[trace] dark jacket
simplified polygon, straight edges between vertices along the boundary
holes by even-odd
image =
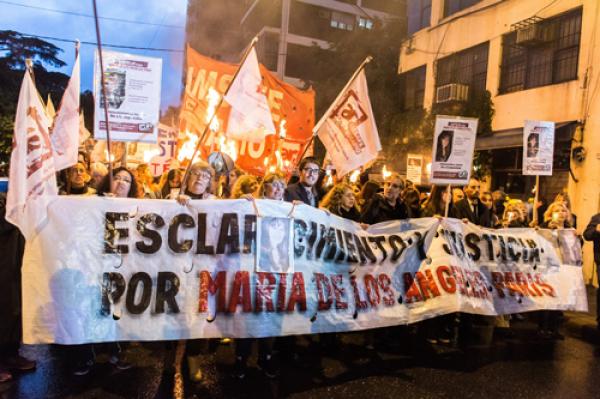
[[[309,200],[307,192],[305,188],[299,182],[288,185],[284,193],[284,201],[291,202],[295,200],[301,201],[309,206],[312,205]],[[321,198],[314,186],[311,190],[315,199],[316,206],[318,206]]]
[[[597,231],[596,228],[600,222],[600,213],[593,216],[590,221],[583,233],[583,236],[585,240],[593,242],[594,254],[594,260],[596,265],[600,265],[600,232]]]
[[[384,197],[382,194],[376,193],[363,209],[361,216],[361,222],[369,224],[373,224],[391,220],[407,219],[409,216],[407,207],[398,199],[395,206],[393,208]]]
[[[343,218],[351,220],[357,222],[359,222],[361,217],[360,213],[356,207],[352,207],[349,211],[345,211],[342,207],[340,207],[339,212],[333,212],[333,210],[330,212],[332,213]]]
[[[455,203],[451,210],[450,215],[451,217],[459,219],[468,219],[472,223],[484,227],[492,227],[491,214],[490,210],[483,204],[479,200],[477,203],[477,217],[474,213],[466,197],[463,199]]]

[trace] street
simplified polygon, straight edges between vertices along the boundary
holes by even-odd
[[[318,351],[303,339],[299,340],[301,358],[297,366],[283,361],[280,379],[269,380],[256,368],[255,355],[250,359],[249,372],[242,382],[231,377],[233,362],[233,344],[219,345],[215,355],[204,358],[205,380],[197,385],[184,383],[185,398],[242,398],[265,397],[314,398],[390,398],[401,397],[428,398],[596,398],[598,393],[596,377],[600,375],[600,341],[595,327],[595,294],[589,290],[590,313],[566,313],[562,328],[565,339],[553,342],[540,342],[534,324],[528,321],[516,322],[513,328],[515,337],[495,338],[491,349],[468,348],[463,351],[451,351],[434,354],[408,332],[407,345],[378,348],[376,354],[367,352],[362,344],[364,333],[344,334],[337,350],[322,357],[322,372],[319,371]],[[72,377],[59,348],[45,345],[25,348],[25,354],[38,359],[38,367],[35,372],[18,376],[13,383],[0,385],[0,399],[64,398],[173,398],[173,375],[162,375],[164,351],[161,343],[135,343],[128,346],[127,357],[134,365],[132,369],[120,372],[114,371],[106,361],[106,355],[98,355],[98,362],[89,375],[82,377]]]

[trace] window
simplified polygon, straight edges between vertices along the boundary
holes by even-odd
[[[330,26],[338,29],[352,31],[354,27],[356,21],[355,16],[351,14],[347,14],[334,11],[331,14]]]
[[[400,75],[400,90],[401,106],[404,111],[423,107],[424,101],[425,84],[426,76],[426,66],[424,65]]]
[[[444,17],[451,15],[469,7],[481,1],[482,0],[444,0]]]
[[[430,26],[431,12],[431,4],[432,0],[408,0],[408,35],[412,34],[426,27]]]
[[[373,22],[372,20],[360,17],[359,20],[359,27],[363,29],[369,29],[369,30],[373,28]]]
[[[487,42],[441,59],[437,63],[436,84],[436,88],[444,85],[456,83],[463,84],[469,86],[469,98],[475,98],[483,94],[486,89],[488,54],[489,46]]]
[[[503,48],[499,93],[501,94],[573,80],[577,78],[578,63],[581,27],[581,9],[550,19],[540,21],[538,27],[543,34],[543,39],[534,45],[523,43],[517,43],[517,30],[503,36],[502,44]]]

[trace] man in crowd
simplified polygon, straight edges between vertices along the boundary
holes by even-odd
[[[600,270],[599,266],[600,264],[600,212],[592,217],[583,234],[585,240],[593,242],[594,252],[594,261],[596,265],[597,270]],[[600,287],[597,292],[597,327],[600,331]]]
[[[289,184],[286,189],[284,195],[284,199],[289,202],[296,201],[300,201],[310,206],[318,207],[320,199],[316,186],[319,176],[320,167],[318,161],[313,157],[304,157],[299,164],[299,180],[297,183]]]
[[[460,188],[453,188],[452,191],[452,204],[454,204],[463,199],[464,197],[464,193],[462,189]]]
[[[491,211],[479,200],[480,186],[480,182],[475,178],[471,178],[467,186],[465,186],[463,190],[466,197],[454,204],[450,216],[459,219],[465,219],[474,224],[484,227],[491,227]]]

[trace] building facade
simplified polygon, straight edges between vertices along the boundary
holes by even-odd
[[[259,40],[257,46],[259,61],[286,81],[301,87],[305,84],[302,79],[304,65],[308,60],[308,50],[312,45],[317,45],[326,51],[338,40],[350,31],[359,30],[371,30],[377,21],[389,22],[399,20],[405,13],[405,0],[255,0],[249,2],[240,22],[244,33],[245,41],[249,42],[253,36],[258,36]]]
[[[598,20],[600,1],[594,0],[408,0],[408,21],[409,37],[401,45],[398,73],[406,83],[403,93],[405,107],[423,107],[429,110],[438,103],[450,101],[460,102],[487,90],[490,94],[495,112],[492,122],[492,134],[477,139],[476,151],[490,151],[492,155],[491,176],[487,183],[494,189],[502,188],[513,196],[525,198],[530,195],[535,182],[533,177],[522,176],[522,133],[525,120],[547,120],[556,122],[554,168],[553,176],[541,178],[540,195],[547,202],[552,201],[555,194],[564,187],[568,187],[573,209],[578,221],[578,231],[582,231],[592,216],[600,211],[600,189],[598,173],[600,166],[600,141],[596,132],[600,124],[600,100],[597,96],[600,73],[594,66],[600,63]],[[594,278],[591,244],[587,243],[584,249],[585,277]]]

